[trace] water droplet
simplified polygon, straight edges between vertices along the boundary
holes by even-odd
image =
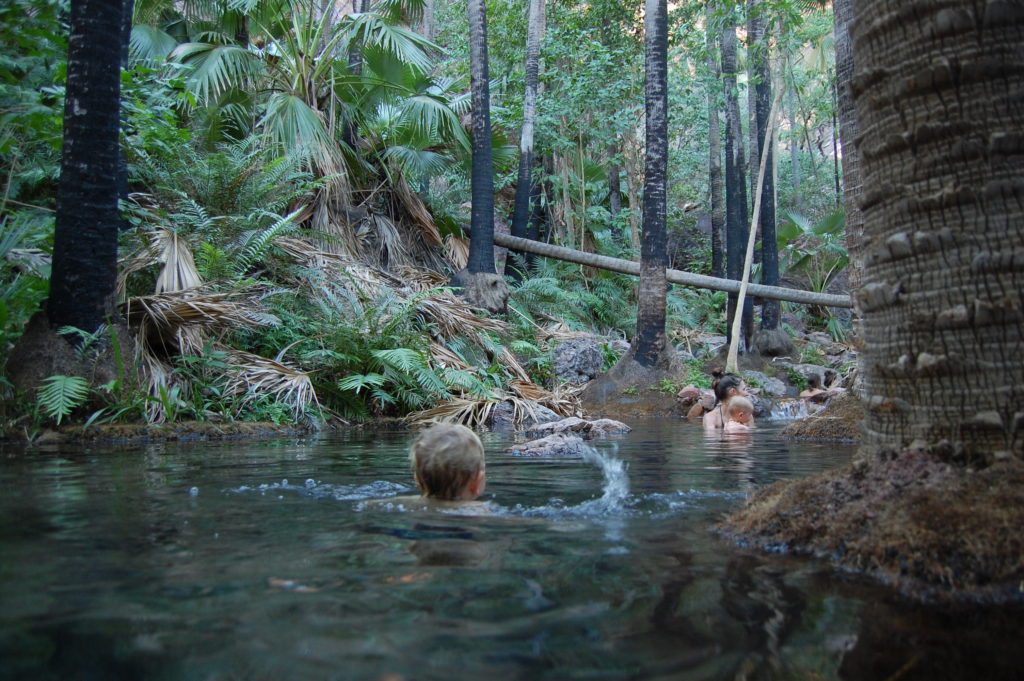
[[[305,486],[307,489],[311,489],[315,487],[316,487],[316,482],[312,479],[307,479],[305,482]]]

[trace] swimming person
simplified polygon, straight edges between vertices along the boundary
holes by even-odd
[[[724,427],[724,432],[738,432],[749,431],[753,426],[753,403],[746,397],[736,395],[728,401],[727,413],[728,419]]]
[[[470,429],[462,425],[441,423],[431,426],[420,434],[411,447],[410,456],[415,482],[425,498],[443,501],[472,501],[482,494],[486,486],[484,450],[479,437]]]
[[[735,397],[749,397],[745,383],[741,377],[731,373],[725,373],[720,368],[712,371],[713,378],[712,387],[718,405],[703,416],[703,427],[710,429],[724,428],[727,420],[728,406],[729,401]],[[754,421],[751,416],[749,426],[755,426]]]

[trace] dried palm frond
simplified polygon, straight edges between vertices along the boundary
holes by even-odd
[[[467,267],[469,254],[469,240],[457,237],[451,234],[447,234],[444,239],[444,249],[446,255],[453,265],[456,270],[461,270]]]
[[[27,274],[40,275],[50,266],[52,260],[51,255],[40,249],[36,248],[12,248],[6,252],[5,258],[15,266],[18,270]]]
[[[291,407],[293,417],[298,419],[309,405],[315,405],[319,409],[320,405],[308,373],[282,363],[249,353],[236,350],[227,350],[226,361],[233,366],[232,374],[228,380],[227,389],[231,393],[242,396],[242,404],[247,403],[264,396],[268,396]]]
[[[441,237],[432,215],[418,195],[413,191],[404,177],[399,177],[392,187],[393,194],[418,228],[421,230],[423,237],[426,242],[436,246],[442,246]]]
[[[258,289],[246,289],[225,293],[212,293],[199,288],[170,293],[132,298],[125,304],[125,314],[131,327],[138,329],[140,344],[149,351],[162,356],[176,353],[189,354],[198,352],[204,346],[201,328],[254,327],[279,324],[276,317],[263,313],[256,297]]]
[[[319,250],[329,253],[357,258],[361,257],[360,245],[354,230],[347,220],[336,218],[337,211],[333,210],[324,199],[318,198],[313,211],[311,223],[312,230],[327,237],[319,240]]]
[[[464,370],[470,370],[471,368],[459,355],[447,347],[437,342],[431,341],[429,347],[432,363],[433,365],[451,369]]]
[[[580,415],[582,412],[579,401],[579,389],[567,389],[560,388],[552,392],[527,380],[512,380],[509,385],[510,390],[521,398],[534,402],[550,409],[554,412],[564,417]]]
[[[391,268],[395,275],[407,286],[418,292],[423,292],[446,286],[448,283],[448,278],[439,272],[415,267],[402,266]]]
[[[409,414],[405,419],[412,424],[420,424],[434,422],[454,423],[468,426],[472,428],[486,425],[496,404],[495,400],[466,398],[458,397],[432,408]]]
[[[376,263],[379,267],[400,266],[408,266],[413,263],[406,249],[404,242],[395,223],[385,215],[373,214],[362,222],[356,233],[362,243],[364,252],[370,251],[369,244],[375,244],[376,248],[375,253]]]
[[[197,287],[204,283],[195,265],[191,250],[185,240],[178,233],[165,229],[159,229],[153,233],[153,246],[158,262],[165,264],[157,278],[154,293],[158,294],[180,291]]]
[[[498,356],[498,360],[501,365],[512,372],[522,381],[530,382],[528,374],[508,348],[503,346]]]
[[[444,292],[435,292],[417,302],[417,310],[429,324],[435,325],[438,335],[445,339],[460,335],[470,336],[480,332],[506,333],[508,329],[507,323],[498,319],[477,316],[462,300],[450,293]]]

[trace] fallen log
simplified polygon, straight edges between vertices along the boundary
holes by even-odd
[[[528,253],[635,276],[640,275],[640,263],[586,252],[503,234],[494,233],[494,244],[520,252]],[[749,284],[747,290],[750,295],[804,304],[821,305],[829,307],[853,308],[852,299],[846,295],[838,295],[756,284]],[[668,269],[666,275],[669,283],[739,294],[741,281],[724,279],[672,269]]]

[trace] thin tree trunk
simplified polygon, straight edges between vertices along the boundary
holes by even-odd
[[[494,198],[489,101],[489,83],[485,0],[468,0],[472,113],[471,230],[471,240],[469,258],[467,267],[470,273],[495,273],[494,256]]]
[[[435,0],[424,0],[421,21],[421,33],[428,41],[434,41],[436,36],[435,17]]]
[[[862,0],[855,5],[854,89],[865,195],[861,204],[866,240],[874,246],[871,257],[865,259],[862,286],[856,291],[864,325],[864,397],[868,407],[864,433],[865,448],[901,449],[913,442],[962,466],[986,465],[991,455],[1024,457],[1024,317],[1022,313],[1024,221],[1021,166],[1021,132],[1024,128],[1024,44],[1019,3],[957,3],[954,10],[933,0]]]
[[[708,97],[709,170],[711,231],[712,273],[716,278],[726,276],[725,259],[725,207],[723,197],[723,188],[720,116],[720,95],[721,71],[715,53],[717,42],[712,24],[712,18],[715,10],[713,2],[709,2],[706,14],[707,25],[706,40],[708,56],[707,64],[710,75],[710,82],[707,89]]]
[[[636,345],[634,359],[641,366],[652,367],[659,363],[665,353],[666,341],[665,329],[667,288],[666,271],[668,264],[666,245],[666,202],[668,107],[667,90],[667,0],[645,0],[645,63],[646,155],[644,200],[644,221],[638,306]]]
[[[359,146],[360,142],[357,122],[350,117],[346,117],[342,129],[342,140],[352,151],[355,156],[359,157]],[[358,77],[362,74],[363,59],[361,46],[355,44],[349,49],[348,60],[349,69],[353,76]],[[357,14],[366,12],[369,0],[353,0],[353,12]]]
[[[801,174],[799,152],[796,133],[799,124],[796,117],[795,94],[794,95],[795,85],[791,82],[787,88],[787,116],[790,122],[790,150],[791,182],[793,195],[792,204],[799,212],[802,206],[801,193]]]
[[[530,0],[529,8],[525,70],[525,88],[523,121],[520,142],[520,155],[512,224],[510,231],[513,236],[526,236],[530,214],[530,198],[532,194],[532,176],[534,152],[534,131],[536,111],[540,45],[542,38],[540,32],[543,25],[544,0]],[[524,253],[520,259],[523,268],[528,267],[531,259]],[[517,269],[512,275],[517,280],[521,278],[521,270]]]
[[[742,275],[744,253],[748,232],[744,153],[740,111],[736,82],[737,61],[736,56],[736,30],[731,22],[722,32],[720,42],[726,113],[725,156],[727,277],[738,281]],[[752,306],[748,305],[743,310],[743,332],[744,348],[749,347],[752,333]],[[727,328],[731,329],[736,310],[737,297],[730,294],[728,303]]]
[[[617,161],[618,152],[617,145],[613,143],[608,150],[608,163],[607,168],[609,199],[609,211],[613,222],[617,219],[621,211],[622,200],[621,191],[621,183],[620,179],[621,169]],[[616,239],[619,243],[623,243],[624,239],[620,229],[616,229],[614,235]]]
[[[109,38],[123,36],[124,3],[120,0],[80,0],[72,3],[69,41],[61,171],[58,187],[54,246],[47,314],[52,327],[72,326],[88,332],[97,330],[113,312],[113,296],[117,271],[117,237],[119,224],[118,195],[120,81],[121,41]]]

